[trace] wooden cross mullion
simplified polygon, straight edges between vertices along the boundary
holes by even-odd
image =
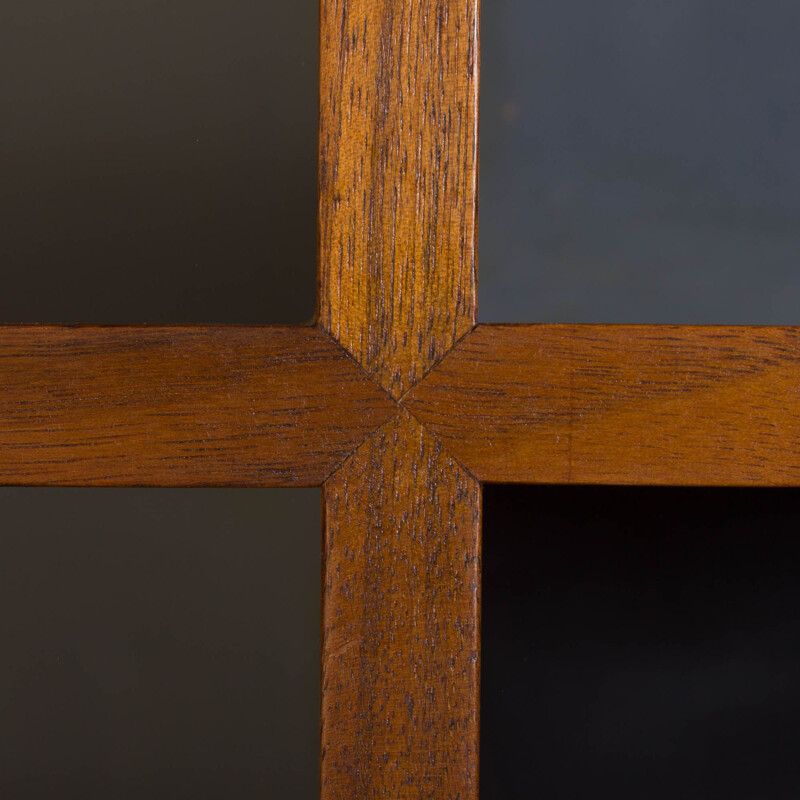
[[[476,325],[478,0],[321,0],[319,320],[310,327],[166,327],[0,326],[0,484],[47,486],[324,486],[322,795],[325,800],[374,798],[476,800],[478,764],[481,482],[701,485],[800,485],[798,329],[641,326]]]

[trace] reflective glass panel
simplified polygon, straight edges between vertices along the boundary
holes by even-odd
[[[319,490],[211,490],[1,489],[0,496],[0,795],[4,798],[80,798],[86,800],[161,798],[291,798],[318,799],[320,568]]]
[[[254,0],[28,0],[0,5],[0,322],[165,323],[293,323],[307,321],[315,310],[318,5],[317,1],[265,2]]]
[[[482,5],[480,272],[480,319],[491,322],[567,322],[774,324],[800,324],[800,106],[796,100],[800,76],[800,5],[790,0],[623,0],[492,0]]]
[[[797,578],[800,568],[800,490],[668,489],[604,487],[489,487],[485,489],[482,605],[481,800],[615,797],[623,800],[731,798],[779,800],[800,795],[800,585]]]

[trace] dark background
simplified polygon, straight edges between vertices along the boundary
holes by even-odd
[[[253,0],[30,0],[0,5],[0,322],[299,323],[313,317],[315,284],[318,3]],[[798,232],[797,5],[791,1],[613,0],[609,2],[490,0],[483,2],[480,277],[483,321],[798,323]],[[318,787],[320,536],[317,491],[0,490],[0,794],[6,797],[316,797]],[[796,693],[786,665],[796,663],[797,603],[788,574],[797,567],[795,550],[778,539],[798,516],[796,494],[693,494],[628,490],[489,487],[485,512],[484,797],[595,797],[795,797],[798,783],[784,749],[797,740]]]
[[[800,793],[800,586],[799,491],[778,489],[698,489],[603,487],[524,487],[486,486],[484,492],[481,748],[481,800],[587,800],[591,798],[683,800],[788,800]]]
[[[0,270],[0,320],[5,322],[292,323],[309,321],[315,310],[318,5],[317,0],[28,0],[0,3]]]
[[[319,490],[5,489],[0,491],[0,796],[9,800],[185,798],[318,798],[319,733],[320,515]]]

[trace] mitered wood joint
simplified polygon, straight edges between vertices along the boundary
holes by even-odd
[[[478,1],[466,0],[321,0],[320,145],[319,172],[319,322],[394,398],[399,399],[474,326],[476,319],[476,263],[478,80]]]
[[[360,798],[476,798],[477,790],[480,570],[480,485],[456,463],[410,414],[403,410],[372,435],[324,485],[324,541],[322,795],[326,800]]]

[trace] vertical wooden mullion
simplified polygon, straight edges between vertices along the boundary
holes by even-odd
[[[478,78],[478,0],[321,0],[319,287],[319,321],[396,399],[423,377],[476,322],[476,261]]]
[[[325,800],[380,797],[449,800],[477,798],[480,570],[479,555],[480,487],[409,414],[403,412],[367,441],[325,485],[324,544],[322,795]]]
[[[321,0],[319,323],[398,401],[476,324],[475,234],[477,174],[478,0]],[[409,413],[399,407],[396,416],[369,438],[325,484],[322,745],[322,795],[325,800],[375,798],[473,800],[477,797],[480,567],[480,486]]]

